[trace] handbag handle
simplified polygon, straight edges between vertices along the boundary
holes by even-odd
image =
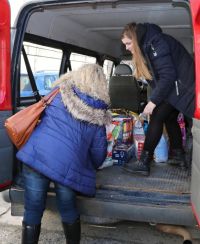
[[[44,106],[46,106],[52,102],[52,101],[55,97],[60,91],[59,87],[57,87],[57,88],[51,91],[48,95],[44,96],[41,100],[44,104]]]

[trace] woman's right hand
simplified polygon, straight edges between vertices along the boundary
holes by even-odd
[[[143,114],[147,115],[151,115],[153,111],[156,106],[157,105],[152,102],[150,100],[147,105],[146,105],[144,109]]]

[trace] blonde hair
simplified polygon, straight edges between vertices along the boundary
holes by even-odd
[[[76,71],[72,71],[61,76],[54,84],[54,86],[62,86],[62,84],[66,82],[70,82],[78,88],[79,88],[81,92],[85,93],[95,98],[105,101],[108,105],[110,102],[108,90],[106,78],[103,72],[103,71],[102,67],[97,64],[86,64],[82,66],[77,70]]]
[[[133,76],[137,79],[142,79],[144,78],[148,80],[152,80],[152,76],[148,68],[145,60],[142,53],[137,40],[136,29],[136,23],[130,23],[125,26],[123,31],[121,35],[121,39],[125,38],[125,37],[129,38],[132,42],[132,47],[133,47],[131,51],[132,53],[132,61],[135,69],[134,70]]]

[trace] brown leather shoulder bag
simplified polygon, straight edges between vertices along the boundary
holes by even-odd
[[[9,136],[14,145],[19,149],[20,148],[26,143],[29,138],[35,127],[38,123],[41,115],[44,110],[48,104],[52,103],[51,102],[58,93],[60,88],[56,88],[50,93],[42,98],[41,100],[34,104],[29,106],[13,115],[7,119],[6,118],[5,125],[6,129]]]

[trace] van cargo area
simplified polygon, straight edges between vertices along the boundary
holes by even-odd
[[[83,215],[91,218],[88,219],[94,221],[91,217],[98,217],[98,221],[108,223],[110,222],[124,220],[132,220],[148,222],[163,223],[182,225],[183,223],[187,223],[187,225],[193,226],[197,223],[191,211],[190,200],[190,187],[191,177],[189,171],[175,166],[171,166],[166,163],[156,163],[152,163],[151,173],[149,177],[135,176],[126,173],[120,166],[116,165],[111,166],[98,171],[97,176],[97,190],[95,198],[91,198],[83,196],[79,196],[77,203]],[[17,187],[13,187],[10,193],[12,204],[12,215],[22,215],[22,210],[20,203],[23,203],[23,190]],[[55,204],[55,202],[53,189],[50,189],[53,191],[49,193],[48,205],[51,209]]]
[[[21,45],[38,45],[55,49],[60,51],[59,73],[61,74],[73,69],[73,63],[70,59],[70,53],[77,53],[94,57],[96,62],[103,66],[105,60],[112,61],[112,67],[110,73],[107,77],[109,85],[110,78],[113,74],[114,67],[121,63],[131,62],[131,57],[121,44],[120,36],[123,28],[127,23],[132,22],[142,23],[146,22],[158,24],[164,32],[173,36],[182,43],[192,56],[193,54],[193,32],[190,12],[189,1],[153,0],[149,1],[143,0],[122,1],[118,0],[98,1],[65,1],[34,1],[24,7],[14,25],[15,38],[12,55],[15,57],[12,62],[13,98],[14,112],[36,101],[34,97],[20,97],[19,85],[20,81],[20,59],[21,53],[16,50],[21,50]],[[120,166],[114,165],[97,171],[97,192],[94,198],[79,196],[77,203],[83,216],[90,218],[96,217],[106,222],[125,220],[192,226],[196,226],[197,222],[192,212],[191,201],[191,193],[200,187],[200,174],[198,154],[200,147],[200,122],[194,118],[193,139],[193,158],[186,169],[171,165],[167,163],[152,163],[150,177],[134,176],[123,171]],[[23,215],[23,182],[21,174],[22,164],[15,158],[13,164],[14,183],[10,190],[11,211],[13,215]],[[51,208],[55,207],[55,194],[52,187],[48,195],[47,206]],[[15,151],[10,143],[10,154],[15,155]],[[200,200],[199,194],[194,194],[194,200]],[[191,184],[193,177],[195,177],[193,185]],[[31,55],[26,48],[26,53]],[[55,54],[51,54],[48,60]]]

